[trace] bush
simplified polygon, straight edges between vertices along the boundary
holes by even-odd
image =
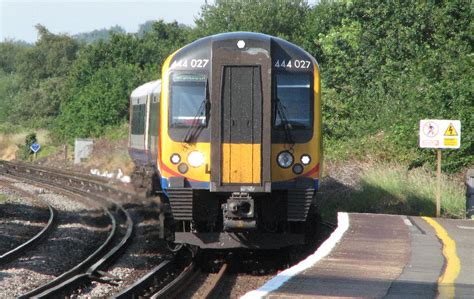
[[[17,158],[21,159],[22,160],[30,160],[32,155],[33,155],[33,152],[30,147],[35,143],[37,142],[37,140],[36,133],[30,133],[26,136],[25,140],[25,144],[23,145],[19,145],[19,148],[17,154]]]

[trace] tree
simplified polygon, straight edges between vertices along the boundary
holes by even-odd
[[[472,25],[473,13],[466,1],[452,1],[448,3],[431,2],[406,4],[387,2],[379,3],[367,1],[333,2],[328,1],[314,7],[305,26],[310,34],[305,44],[320,62],[323,84],[323,116],[327,127],[326,136],[334,140],[349,139],[356,143],[376,135],[381,137],[380,147],[386,152],[387,145],[393,147],[392,158],[401,159],[428,160],[429,151],[419,151],[406,157],[402,155],[408,151],[414,152],[417,147],[417,128],[419,119],[430,118],[460,119],[466,132],[473,131],[474,98],[472,94],[473,79],[472,57]],[[472,134],[465,134],[460,151],[450,151],[445,167],[455,169],[474,162]]]
[[[119,124],[128,118],[128,98],[133,89],[146,82],[158,79],[160,75],[161,66],[166,57],[183,45],[188,42],[190,28],[176,23],[166,23],[159,21],[152,24],[152,29],[144,34],[141,38],[134,34],[115,33],[107,40],[88,45],[83,48],[77,59],[72,66],[67,81],[67,93],[61,102],[60,114],[55,123],[54,130],[58,138],[70,140],[77,137],[100,136],[107,127]]]
[[[26,126],[37,127],[43,127],[48,126],[51,122],[59,113],[59,105],[62,95],[66,90],[64,78],[68,73],[72,63],[75,59],[79,46],[73,39],[66,35],[57,35],[50,33],[43,25],[37,25],[39,38],[35,45],[22,50],[16,57],[15,69],[15,83],[18,84],[15,95],[10,93],[11,97],[9,101],[12,105],[9,110],[8,121],[16,124],[21,123]]]
[[[310,10],[309,6],[305,0],[276,1],[268,0],[246,1],[232,1],[218,0],[213,4],[207,4],[203,6],[199,18],[195,20],[196,26],[196,37],[200,37],[223,32],[242,31],[251,31],[264,33],[276,36],[292,41],[296,40],[303,35],[302,28],[303,21],[306,17]]]
[[[63,103],[60,114],[56,122],[56,133],[63,139],[71,140],[76,137],[97,137],[104,133],[107,127],[111,127],[119,124],[127,119],[128,115],[128,100],[130,92],[143,81],[142,72],[137,65],[132,65],[123,63],[113,66],[103,67],[94,74],[89,82],[75,93],[72,96],[71,100]]]

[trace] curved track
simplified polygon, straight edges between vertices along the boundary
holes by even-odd
[[[107,280],[107,278],[102,279],[103,270],[114,258],[118,257],[123,250],[132,238],[134,224],[130,215],[116,200],[111,199],[112,194],[121,198],[125,197],[129,198],[135,195],[111,187],[107,185],[101,180],[94,180],[87,176],[75,175],[71,175],[51,169],[12,162],[0,161],[0,173],[2,172],[16,177],[20,177],[39,182],[58,188],[64,189],[70,192],[81,195],[100,202],[104,205],[104,210],[109,217],[111,222],[111,228],[108,236],[105,242],[93,253],[71,269],[58,276],[53,280],[21,296],[21,298],[25,298],[35,296],[59,296],[76,288],[77,284],[94,279],[101,280]]]
[[[75,288],[78,283],[86,281],[95,277],[97,270],[103,265],[104,265],[122,249],[131,237],[133,229],[133,224],[128,216],[127,219],[127,230],[125,234],[122,238],[118,237],[119,233],[117,216],[108,209],[105,210],[111,221],[111,228],[107,238],[103,244],[94,252],[73,268],[65,272],[51,281],[19,297],[22,298],[28,298],[34,296],[42,297],[53,296],[57,296]],[[120,242],[110,249],[116,238],[120,238]]]
[[[29,249],[37,245],[51,232],[54,227],[56,218],[56,212],[54,208],[48,203],[44,202],[47,206],[50,214],[49,220],[44,228],[34,236],[27,241],[5,253],[0,256],[0,265],[10,262],[16,258],[21,255]]]

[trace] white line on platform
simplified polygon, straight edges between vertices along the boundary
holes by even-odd
[[[460,225],[456,226],[461,229],[474,230],[474,227],[466,226],[458,226]]]
[[[248,299],[261,298],[271,292],[276,290],[292,277],[309,268],[328,255],[342,238],[349,227],[349,218],[347,213],[339,212],[338,215],[338,227],[324,243],[311,255],[296,265],[283,271],[259,288],[259,289],[251,291],[242,296],[241,299]]]

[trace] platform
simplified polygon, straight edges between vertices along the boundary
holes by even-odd
[[[353,214],[339,213],[338,218],[338,227],[328,240],[312,255],[297,265],[282,272],[259,289],[246,294],[243,298],[321,298],[336,297],[381,298],[452,298],[474,298],[474,221],[469,220],[436,219],[424,217],[410,217],[395,215],[367,214]]]

